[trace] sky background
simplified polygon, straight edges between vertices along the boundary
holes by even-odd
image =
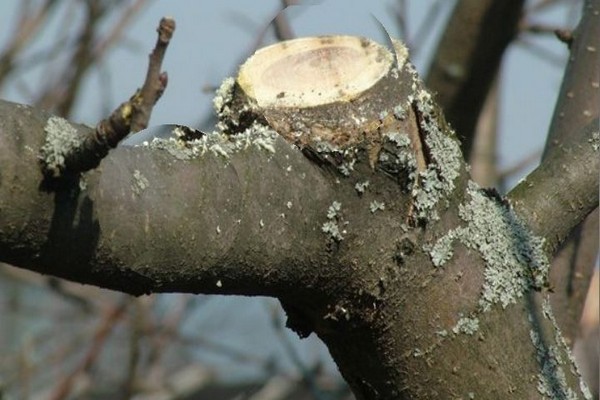
[[[281,2],[277,0],[153,0],[128,28],[123,41],[109,52],[100,66],[91,70],[72,119],[93,125],[133,93],[143,82],[147,64],[147,56],[156,41],[155,31],[161,16],[173,16],[178,26],[162,67],[170,74],[168,88],[154,110],[151,125],[177,123],[211,130],[210,126],[201,125],[212,111],[212,93],[204,89],[217,87],[224,78],[235,75],[239,63],[246,58],[257,45],[256,38],[277,13]],[[525,36],[525,40],[509,49],[502,69],[499,160],[501,168],[510,166],[542,148],[560,85],[567,49],[552,36],[537,38]],[[278,303],[269,299],[224,298],[214,295],[186,325],[186,329],[194,330],[201,327],[205,335],[248,351],[260,357],[282,354],[281,344],[270,324],[270,312]],[[400,36],[392,11],[397,2],[392,0],[367,1],[345,0],[331,0],[323,2],[303,2],[314,5],[297,7],[288,12],[291,25],[297,36],[332,34],[348,34],[366,36],[385,43],[385,36],[372,15],[376,16],[393,35]],[[420,43],[411,55],[418,71],[425,75],[432,51],[454,1],[419,0],[407,2],[408,44]],[[60,51],[54,62],[43,66],[32,66],[24,73],[14,73],[11,82],[0,93],[0,98],[23,103],[31,102],[32,96],[57,69],[65,53]],[[82,18],[75,0],[65,0],[52,21],[23,56],[23,62],[41,50],[49,48],[64,31],[77,29]],[[20,0],[1,0],[0,5],[0,51],[14,29],[16,10]],[[300,342],[290,331],[287,335],[309,364],[319,359],[328,360],[326,348],[313,336]],[[578,17],[562,5],[535,16],[536,20],[559,26],[572,26]],[[200,360],[218,363],[227,377],[242,377],[252,373],[243,366],[206,353],[198,354]],[[526,43],[535,41],[545,53],[543,57]],[[286,368],[293,369],[291,361],[285,357],[281,358]],[[273,33],[266,35],[263,45],[273,42]],[[438,7],[439,12],[433,16],[430,12],[432,6]],[[336,370],[331,361],[324,361],[330,370]],[[511,181],[517,181],[528,170],[524,170]]]

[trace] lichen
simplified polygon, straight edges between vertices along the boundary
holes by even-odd
[[[173,137],[167,139],[159,138],[155,138],[150,142],[145,142],[140,146],[146,146],[153,149],[164,150],[168,152],[174,157],[181,160],[188,160],[200,157],[208,153],[227,159],[233,154],[247,149],[252,146],[258,149],[266,151],[270,153],[275,153],[275,140],[278,136],[275,131],[261,124],[255,123],[244,131],[235,135],[228,135],[217,131],[204,134],[201,138],[190,140],[184,140],[175,132]]]
[[[550,265],[544,250],[544,239],[533,235],[526,226],[509,207],[494,198],[491,198],[473,182],[469,182],[467,191],[470,197],[470,201],[459,206],[459,216],[467,225],[452,229],[428,250],[434,266],[442,266],[452,257],[454,242],[458,241],[468,247],[477,251],[485,261],[483,290],[479,301],[480,310],[487,311],[495,304],[499,304],[504,308],[514,303],[532,288],[540,288],[545,286]]]
[[[327,211],[327,221],[323,224],[321,228],[322,232],[326,233],[332,239],[338,242],[343,240],[343,235],[347,232],[344,230],[340,230],[338,223],[341,222],[341,203],[337,201],[333,201],[329,207]]]
[[[540,373],[536,376],[538,377],[537,388],[538,392],[547,398],[561,400],[565,399],[572,400],[580,398],[568,385],[565,372],[563,368],[564,362],[560,354],[559,348],[555,345],[547,345],[538,332],[535,326],[530,332],[530,339],[535,349],[537,362],[541,369]],[[584,392],[583,392],[585,399],[592,399]],[[533,325],[534,318],[530,316],[530,321]]]
[[[369,206],[369,209],[371,213],[374,213],[380,210],[384,210],[385,208],[385,203],[374,200],[374,201],[371,202]]]
[[[542,304],[542,308],[543,316],[551,322],[553,326],[555,334],[554,336],[554,340],[567,357],[570,368],[570,372],[574,375],[579,378],[579,383],[580,389],[586,400],[592,400],[592,395],[580,372],[576,361],[563,335],[562,334],[552,310],[550,300],[547,295]],[[559,364],[562,365],[562,359],[559,359]]]
[[[589,140],[589,141],[591,144],[594,151],[598,151],[600,148],[600,133],[598,132],[594,132],[593,131],[592,136]]]
[[[406,116],[406,112],[405,108],[401,105],[394,106],[393,113],[395,117],[395,118],[402,121],[405,120]]]
[[[314,145],[316,151],[326,157],[329,157],[332,163],[337,166],[339,172],[348,178],[353,170],[356,162],[356,156],[357,148],[353,147],[350,147],[343,149],[327,141],[323,141],[319,137],[315,137],[316,141]]]
[[[367,180],[363,182],[357,182],[354,187],[358,194],[360,195],[364,194],[364,193],[369,186],[370,182]]]
[[[411,141],[407,134],[394,131],[384,133],[383,137],[394,146],[393,150],[382,151],[379,155],[379,159],[380,167],[386,172],[398,175],[402,173],[408,177],[408,183],[409,187],[413,185],[417,176],[417,165],[415,156],[411,146]]]
[[[322,226],[322,232],[326,233],[327,234],[333,239],[337,241],[339,241],[343,240],[343,237],[341,233],[338,225],[337,222],[333,221],[326,221]]]
[[[213,100],[213,107],[216,113],[220,118],[225,115],[229,113],[229,103],[231,102],[233,95],[233,88],[235,83],[235,79],[231,77],[226,77],[223,81],[220,86],[216,91]]]
[[[436,208],[440,201],[450,195],[455,187],[455,180],[459,176],[463,160],[460,148],[451,131],[436,115],[436,109],[430,94],[417,83],[415,90],[415,96],[410,98],[421,116],[419,120],[420,128],[424,133],[424,141],[427,148],[430,160],[425,171],[420,172],[419,177],[420,184],[415,186],[412,192],[416,211],[416,218],[424,220],[439,219]]]
[[[479,330],[479,319],[477,318],[465,317],[461,317],[453,328],[451,329],[454,334],[464,333],[462,334],[473,335]]]
[[[331,220],[336,218],[341,209],[341,203],[337,201],[333,201],[331,205],[329,207],[327,213],[327,218]]]
[[[136,169],[133,173],[133,182],[131,186],[131,187],[133,191],[136,195],[140,195],[145,189],[149,187],[149,182],[147,178],[138,170]]]
[[[66,168],[65,162],[67,157],[75,152],[80,147],[81,143],[76,130],[68,121],[59,117],[53,116],[48,119],[44,128],[46,135],[45,143],[40,150],[40,156],[46,170],[54,177],[59,177]]]

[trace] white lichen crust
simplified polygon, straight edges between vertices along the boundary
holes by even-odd
[[[343,241],[343,236],[346,232],[345,230],[341,230],[338,224],[341,222],[341,203],[337,201],[333,201],[329,207],[326,214],[327,220],[321,227],[322,232],[328,235],[332,239],[337,242]]]
[[[447,198],[455,188],[455,180],[459,176],[463,160],[461,151],[457,141],[453,137],[453,132],[447,128],[440,129],[441,121],[435,116],[433,101],[430,94],[425,89],[420,87],[420,81],[416,81],[415,86],[417,95],[412,100],[421,116],[420,121],[420,128],[424,133],[424,139],[430,158],[427,169],[419,174],[419,185],[415,186],[412,192],[416,211],[416,218],[421,219],[435,220],[439,218],[436,208],[440,201]],[[407,67],[412,66],[407,63]]]
[[[554,344],[549,345],[543,340],[538,331],[539,327],[531,314],[528,319],[532,326],[530,330],[530,339],[535,349],[536,357],[541,370],[537,377],[537,390],[545,399],[558,400],[576,400],[580,398],[569,386],[564,368],[566,364],[560,353],[568,350],[560,332],[555,325],[555,331]],[[587,387],[580,377],[580,389],[586,400],[591,400],[592,396]],[[546,299],[543,306],[543,314],[545,318],[550,319],[551,313],[548,299]],[[571,373],[580,376],[573,361],[570,361],[571,368]]]
[[[591,144],[594,151],[598,151],[600,148],[600,132],[594,132],[593,131],[592,136],[589,140],[589,141]]]
[[[269,153],[275,153],[275,140],[278,136],[276,132],[266,126],[255,123],[243,132],[235,135],[228,135],[219,131],[204,134],[201,138],[192,140],[183,140],[179,134],[175,131],[169,139],[155,138],[150,142],[145,142],[143,146],[166,151],[176,158],[182,160],[189,160],[203,156],[207,153],[227,159],[233,154],[247,149],[253,147],[266,151]]]
[[[458,321],[456,325],[452,328],[452,332],[455,334],[461,333],[469,335],[474,335],[479,329],[479,322],[478,318],[461,317]]]
[[[230,114],[230,104],[233,98],[233,89],[235,84],[235,80],[231,77],[226,77],[223,81],[219,88],[215,91],[215,96],[213,99],[213,107],[216,114],[220,122],[221,121]]]
[[[437,241],[429,251],[433,264],[438,267],[442,266],[452,257],[454,242],[458,241],[468,247],[477,251],[485,261],[484,282],[479,304],[481,311],[487,311],[496,303],[504,308],[514,303],[532,288],[542,288],[546,283],[549,267],[549,263],[544,250],[544,239],[533,235],[511,209],[497,200],[490,197],[473,182],[469,182],[468,191],[471,200],[459,207],[459,215],[466,225],[449,231],[446,235]]]
[[[66,120],[59,117],[53,116],[48,119],[44,128],[46,135],[46,139],[44,144],[40,150],[40,155],[46,171],[50,172],[53,177],[59,177],[66,167],[65,163],[66,157],[76,151],[80,147],[81,143],[77,135],[76,129]]]
[[[369,209],[371,213],[374,213],[380,210],[384,210],[385,208],[385,203],[375,200],[371,202],[369,206]]]
[[[547,295],[543,302],[542,307],[543,316],[552,323],[554,330],[554,341],[556,344],[554,351],[557,355],[556,364],[561,366],[565,364],[562,359],[558,350],[562,351],[566,355],[567,359],[566,364],[568,363],[571,374],[572,374],[579,378],[579,383],[580,389],[586,400],[592,400],[592,395],[581,374],[577,365],[575,358],[572,353],[562,334],[552,310],[550,300]],[[572,389],[568,389],[567,392],[572,393]],[[565,381],[563,386],[567,386]],[[576,395],[574,398],[578,398]]]

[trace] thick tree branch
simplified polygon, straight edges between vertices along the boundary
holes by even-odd
[[[598,147],[600,146],[599,121],[598,117],[570,138],[571,142],[563,142],[560,147],[554,147],[551,153],[544,157],[540,165],[509,193],[508,197],[516,211],[534,233],[546,239],[546,247],[549,254],[553,254],[575,226],[576,226],[598,206],[598,201],[600,162]]]
[[[0,102],[0,151],[0,261],[134,294],[169,291],[278,296],[288,315],[287,325],[303,337],[315,331],[325,342],[357,399],[414,399],[474,397],[489,399],[536,398],[542,394],[575,398],[583,392],[575,369],[571,367],[549,310],[530,301],[534,289],[541,290],[549,266],[540,238],[532,234],[512,210],[497,196],[470,183],[457,140],[407,58],[407,49],[396,41],[397,61],[383,46],[363,38],[336,36],[298,39],[261,49],[242,66],[236,80],[227,79],[214,98],[222,131],[211,134],[174,130],[175,137],[155,140],[139,147],[117,147],[96,170],[49,180],[35,166],[48,124],[69,130],[71,125],[25,107]]]
[[[576,141],[576,133],[597,117],[600,109],[600,65],[598,53],[600,49],[600,1],[594,0],[583,3],[582,18],[573,35],[570,45],[570,55],[553,116],[543,157],[551,156],[555,151],[560,151],[563,144]],[[594,264],[597,258],[599,237],[597,210],[579,226],[575,228],[558,253],[551,270],[551,281],[555,286],[555,294],[552,298],[552,304],[563,333],[571,343],[576,334]]]
[[[426,79],[426,84],[436,95],[436,99],[443,109],[447,119],[458,134],[461,141],[461,147],[466,160],[470,159],[477,121],[498,70],[504,51],[517,33],[524,1],[520,0],[501,1],[495,0],[459,0],[438,45]]]
[[[319,255],[326,255],[326,236],[318,233],[333,199],[333,189],[319,170],[309,164],[300,152],[292,149],[280,138],[272,144],[277,154],[269,157],[269,152],[253,147],[235,154],[227,161],[212,153],[195,160],[178,160],[166,151],[142,147],[119,147],[103,161],[102,167],[82,176],[68,175],[57,181],[46,182],[40,170],[33,168],[38,162],[37,150],[43,145],[49,115],[24,106],[0,102],[0,209],[0,252],[3,262],[68,279],[135,294],[178,291],[183,292],[278,295],[291,294],[302,288],[297,282],[310,282],[323,272],[315,266],[325,261]],[[75,125],[79,136],[90,134],[90,128]]]

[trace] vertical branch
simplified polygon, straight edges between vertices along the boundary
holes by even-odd
[[[581,129],[598,116],[600,108],[600,64],[598,60],[600,49],[600,0],[585,0],[583,7],[581,22],[574,32],[570,48],[570,56],[561,87],[549,131],[543,158],[550,157],[574,140],[574,133]],[[556,292],[551,301],[560,326],[566,338],[572,342],[576,334],[579,320],[598,251],[598,212],[597,210],[573,231],[570,237],[562,246],[553,264],[551,271],[551,280],[556,286]]]
[[[131,131],[136,132],[141,130],[147,127],[153,107],[161,96],[167,84],[168,78],[166,72],[161,72],[161,68],[165,53],[175,29],[175,19],[165,17],[161,19],[158,29],[158,38],[154,49],[149,57],[149,65],[145,81],[143,87],[134,97],[132,103],[133,109],[133,113],[131,121]]]
[[[459,0],[438,45],[425,83],[433,92],[437,92],[437,100],[444,110],[447,119],[454,128],[461,139],[461,146],[465,159],[470,159],[475,133],[475,127],[485,100],[498,70],[504,52],[517,33],[524,0],[497,1],[493,0]]]

